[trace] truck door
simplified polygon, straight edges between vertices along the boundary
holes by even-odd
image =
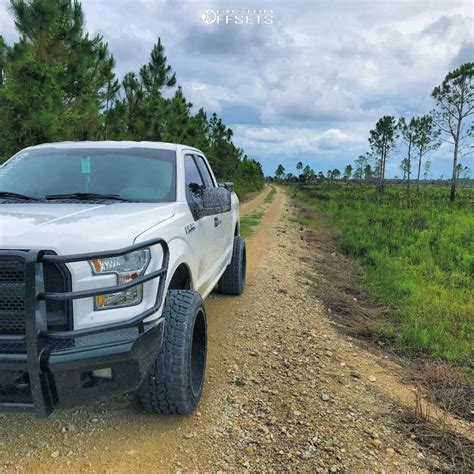
[[[214,280],[218,272],[218,248],[220,245],[214,221],[214,215],[199,216],[195,215],[195,220],[196,234],[199,236],[200,244],[196,250],[200,254],[202,265],[200,265],[197,285],[200,292],[205,292],[208,287]],[[195,207],[202,207],[202,195],[206,188],[206,183],[198,166],[195,157],[189,153],[184,156],[185,180],[186,198],[190,207],[192,212]]]
[[[218,213],[213,216],[214,232],[216,242],[215,253],[214,257],[218,263],[217,273],[218,272],[223,269],[229,251],[231,251],[233,246],[233,238],[234,232],[232,228],[232,212],[228,212]],[[212,176],[207,163],[201,155],[195,155],[195,158],[207,188],[217,187],[217,184]]]

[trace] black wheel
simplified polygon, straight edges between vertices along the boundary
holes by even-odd
[[[246,247],[245,240],[239,236],[235,236],[234,238],[232,259],[230,263],[219,281],[219,291],[224,294],[238,295],[242,294],[245,288],[246,274]]]
[[[201,397],[205,375],[207,348],[207,327],[205,310],[201,296],[196,291],[184,290],[169,290],[163,311],[165,322],[164,336],[162,348],[150,370],[139,389],[139,398],[144,409],[149,412],[159,414],[189,414],[195,409]]]

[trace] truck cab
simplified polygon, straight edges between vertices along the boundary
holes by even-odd
[[[241,295],[245,286],[245,242],[239,235],[239,202],[230,182],[219,185],[204,154],[196,148],[170,143],[105,141],[101,142],[69,142],[45,144],[22,150],[0,167],[0,410],[30,410],[47,417],[54,409],[98,401],[137,388],[144,409],[154,413],[189,413],[197,406],[203,387],[207,346],[207,324],[203,301],[216,286],[223,293]]]

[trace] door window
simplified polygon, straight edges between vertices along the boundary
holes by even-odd
[[[214,183],[208,167],[206,163],[202,157],[198,155],[194,155],[206,185],[206,187],[210,188],[214,187]]]
[[[206,187],[203,180],[200,172],[192,155],[185,155],[184,161],[185,167],[185,176],[186,194],[191,198],[198,201],[198,202],[202,202],[202,195]]]

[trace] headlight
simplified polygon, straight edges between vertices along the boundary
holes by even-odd
[[[89,260],[94,275],[109,274],[115,274],[117,277],[117,284],[123,284],[135,279],[145,272],[150,261],[150,249],[143,249],[118,257]],[[143,294],[143,285],[138,285],[122,292],[96,296],[94,299],[94,307],[95,311],[111,308],[136,305],[142,302]]]

